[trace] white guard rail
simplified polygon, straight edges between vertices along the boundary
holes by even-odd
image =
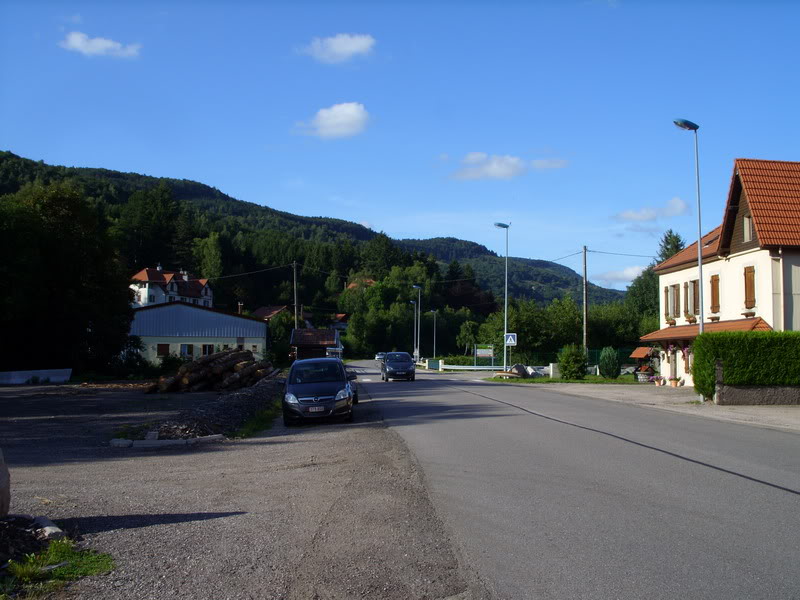
[[[477,371],[493,371],[502,370],[502,365],[488,366],[476,366],[454,365],[450,365],[442,363],[440,365],[440,370],[454,370]]]

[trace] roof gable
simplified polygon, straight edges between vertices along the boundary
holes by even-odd
[[[734,171],[730,188],[723,225],[723,248],[729,248],[735,215],[738,210],[739,192],[743,190],[748,202],[756,236],[762,247],[793,246],[800,246],[800,162],[747,159],[738,158],[734,162]]]
[[[679,266],[697,264],[697,242],[694,242],[671,257],[660,263],[654,267],[654,272],[662,272]],[[717,256],[718,254],[722,226],[718,226],[702,238],[703,247],[702,252],[703,264],[709,259]]]

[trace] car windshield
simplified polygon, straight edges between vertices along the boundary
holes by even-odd
[[[385,360],[388,362],[410,362],[412,357],[407,353],[390,353],[386,355]]]
[[[296,384],[329,382],[340,381],[345,379],[339,364],[332,362],[322,363],[296,364],[292,370],[290,379],[290,383]]]

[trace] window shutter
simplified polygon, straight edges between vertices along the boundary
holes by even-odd
[[[689,308],[689,286],[688,282],[684,282],[684,302],[685,310],[688,314]]]
[[[755,267],[749,266],[744,268],[745,292],[745,308],[749,309],[754,307],[756,305],[755,292]]]
[[[719,283],[719,275],[711,275],[711,313],[718,313],[720,310]]]
[[[700,314],[700,302],[699,298],[700,286],[699,288],[700,280],[696,280],[692,282],[693,284],[693,314],[698,315]]]
[[[680,299],[680,288],[679,283],[673,286],[674,291],[675,305],[674,316],[681,316]]]
[[[664,315],[666,319],[669,319],[670,315],[669,302],[669,288],[665,286],[664,289]]]

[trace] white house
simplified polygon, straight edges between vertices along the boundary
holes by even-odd
[[[154,361],[165,355],[178,355],[188,358],[195,358],[233,347],[251,351],[261,359],[268,347],[268,326],[265,321],[252,317],[227,313],[215,309],[179,302],[170,303],[153,304],[135,309],[130,334],[141,337],[144,347],[143,355],[147,360]]]
[[[704,331],[800,330],[800,162],[736,159],[722,224],[702,238]],[[661,348],[661,375],[681,379],[691,386],[691,343],[698,334],[699,291],[696,242],[654,268],[659,277],[661,329],[643,336],[641,341],[659,344]]]
[[[183,302],[209,308],[213,308],[213,293],[206,279],[199,279],[191,277],[189,273],[183,270],[177,272],[173,271],[164,271],[160,264],[155,268],[145,268],[133,275],[130,287],[134,293],[134,300],[132,304],[134,308],[169,302]]]

